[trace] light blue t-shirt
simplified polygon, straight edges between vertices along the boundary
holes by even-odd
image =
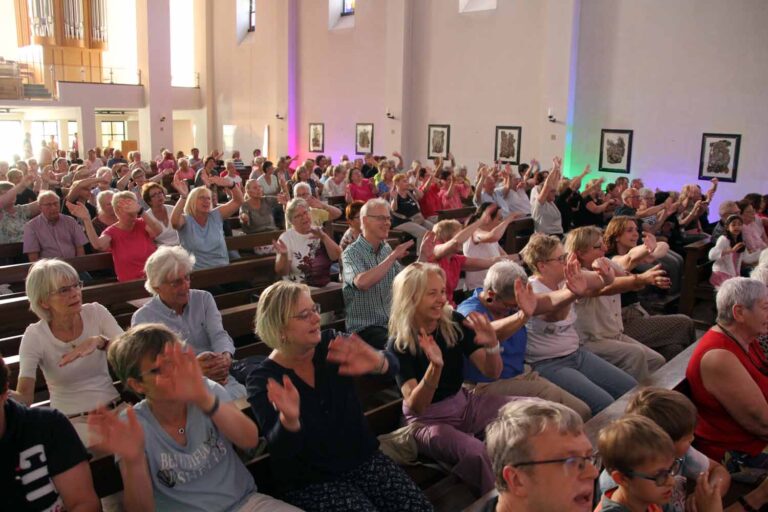
[[[182,447],[168,435],[153,415],[145,399],[133,407],[144,430],[145,450],[153,486],[155,504],[158,511],[194,511],[207,512],[215,510],[236,511],[257,488],[252,476],[237,456],[230,441],[223,437],[211,419],[195,406],[188,405],[186,429],[187,445]],[[206,378],[206,385],[222,402],[228,399],[226,391],[218,384]]]
[[[184,214],[185,223],[179,231],[180,240],[182,247],[195,256],[196,260],[194,270],[228,265],[230,261],[224,236],[222,219],[220,210],[216,209],[210,212],[205,226],[200,226],[191,215]]]

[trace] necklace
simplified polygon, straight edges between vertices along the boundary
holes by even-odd
[[[180,435],[184,435],[185,433],[185,429],[184,427],[180,427],[178,428],[178,432]]]

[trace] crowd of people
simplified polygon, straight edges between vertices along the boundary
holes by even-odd
[[[165,149],[147,163],[138,152],[94,148],[85,159],[48,148],[39,158],[0,163],[0,244],[22,243],[23,258],[32,263],[24,287],[31,309],[39,319],[21,336],[17,389],[9,389],[7,369],[0,365],[0,458],[14,508],[99,510],[85,451],[114,454],[122,473],[124,510],[432,510],[432,505],[401,467],[382,451],[368,424],[354,377],[370,374],[395,382],[403,397],[404,436],[420,455],[438,461],[479,496],[498,490],[486,510],[592,510],[597,476],[602,493],[598,510],[720,510],[731,479],[745,480],[768,473],[768,195],[720,202],[718,223],[709,223],[709,205],[719,185],[715,178],[705,194],[696,183],[677,191],[650,190],[640,179],[586,180],[591,169],[566,179],[558,157],[547,170],[536,160],[521,165],[479,164],[474,182],[452,156],[405,168],[402,156],[333,160],[329,157],[265,159],[257,149],[248,163],[235,150],[227,161],[216,151],[205,157],[194,147],[188,156]],[[273,245],[254,247],[255,255],[274,255],[276,282],[259,293],[254,332],[272,352],[237,369],[235,342],[224,328],[213,290],[191,289],[191,272],[225,267],[242,255],[227,248],[227,236],[274,231]],[[709,237],[718,321],[697,343],[686,372],[691,399],[674,391],[641,387],[650,376],[696,340],[695,323],[686,315],[650,314],[646,306],[681,291],[684,245]],[[76,269],[76,257],[95,252],[110,252],[117,281],[143,280],[151,298],[134,312],[127,332],[104,305],[82,302],[82,288],[94,277]],[[311,291],[329,286],[338,274],[343,296],[345,332],[327,329]],[[268,444],[275,496],[260,493],[242,460],[261,442]],[[594,448],[584,433],[584,423],[638,385],[624,416],[604,427]],[[519,254],[506,254],[501,245],[509,225],[520,218],[532,218],[533,234]],[[760,485],[736,505],[752,511],[768,503],[768,487]],[[45,376],[51,408],[33,407],[38,370]],[[463,220],[439,220],[439,212],[474,206],[476,211]],[[110,372],[140,401],[130,405],[116,389]],[[323,227],[342,220],[349,226],[339,240]],[[686,498],[686,479],[696,480],[695,493]],[[236,406],[247,398],[253,417]],[[403,239],[393,247],[389,241],[395,229]]]

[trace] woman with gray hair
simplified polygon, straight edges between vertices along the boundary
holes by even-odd
[[[82,283],[75,268],[60,260],[54,259],[42,259],[32,265],[26,278],[26,289],[31,309],[40,320],[28,327],[23,335],[19,351],[20,364],[16,396],[30,406],[34,400],[36,374],[38,367],[42,370],[49,390],[51,407],[58,409],[74,421],[76,430],[83,437],[86,431],[84,427],[85,417],[97,405],[106,404],[114,408],[120,401],[119,395],[113,384],[109,372],[105,351],[110,341],[123,332],[109,311],[98,303],[82,304]]]
[[[102,190],[96,195],[97,214],[93,221],[94,228],[97,234],[101,235],[106,228],[114,224],[119,220],[115,214],[111,202],[115,192],[112,190]]]
[[[765,353],[756,338],[768,331],[768,288],[763,282],[753,279],[735,277],[724,282],[716,294],[717,322],[700,340],[689,361],[686,377],[691,389],[691,397],[698,410],[698,420],[695,430],[698,448],[715,461],[723,461],[731,474],[756,469],[763,474],[768,473],[768,384],[768,366]]]
[[[225,387],[233,400],[245,396],[245,387],[229,375],[235,350],[234,342],[223,326],[221,315],[213,297],[208,291],[191,289],[190,282],[190,273],[194,267],[195,257],[179,246],[163,246],[147,259],[144,269],[147,277],[144,288],[154,297],[134,313],[131,323],[132,326],[148,323],[160,323],[172,330],[188,345],[194,350],[204,375],[214,381]]]
[[[321,329],[319,305],[315,304],[306,285],[283,281],[271,285],[261,294],[256,315],[256,333],[272,350],[268,358],[251,372],[247,381],[249,400],[255,417],[269,444],[271,465],[282,499],[305,510],[339,511],[356,510],[426,511],[433,509],[419,489],[399,467],[378,449],[378,442],[369,429],[352,377],[369,373],[392,376],[397,370],[397,359],[390,353],[375,350],[357,336]]]
[[[134,193],[129,191],[122,191],[113,195],[111,203],[119,222],[108,227],[99,235],[96,231],[89,213],[84,204],[67,202],[67,207],[72,215],[82,220],[89,240],[94,249],[104,252],[111,251],[114,267],[118,281],[123,281],[144,278],[143,267],[146,260],[156,249],[154,240],[162,231],[163,227],[147,212],[142,212]]]
[[[286,218],[291,227],[284,232],[274,244],[277,255],[275,263],[275,272],[287,280],[306,283],[311,286],[320,287],[327,285],[330,281],[330,269],[333,262],[337,261],[341,255],[341,249],[331,237],[323,230],[312,225],[309,204],[304,199],[295,198],[288,203],[286,210]]]
[[[576,411],[585,420],[591,417],[590,407],[583,401],[542,377],[527,365],[524,360],[527,342],[525,323],[533,314],[551,311],[578,298],[569,288],[578,289],[587,283],[580,275],[568,275],[569,286],[564,289],[547,294],[535,295],[529,283],[524,269],[516,263],[509,261],[502,261],[492,265],[486,274],[483,287],[474,290],[474,294],[459,305],[457,311],[466,317],[474,311],[487,317],[496,332],[501,344],[502,372],[498,379],[488,379],[469,360],[464,363],[464,385],[475,394],[492,394],[506,396],[518,396],[537,397],[564,404]]]

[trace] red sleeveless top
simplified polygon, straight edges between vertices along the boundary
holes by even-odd
[[[724,334],[710,329],[701,339],[694,350],[686,371],[686,378],[690,386],[692,399],[698,410],[698,421],[695,429],[696,445],[701,451],[716,461],[721,461],[726,451],[737,450],[753,456],[761,452],[766,446],[766,441],[749,432],[740,425],[736,421],[710,392],[705,389],[700,371],[701,360],[708,351],[716,349],[725,350],[735,355],[768,400],[768,376],[764,375],[736,342]],[[756,349],[750,346],[750,350]]]

